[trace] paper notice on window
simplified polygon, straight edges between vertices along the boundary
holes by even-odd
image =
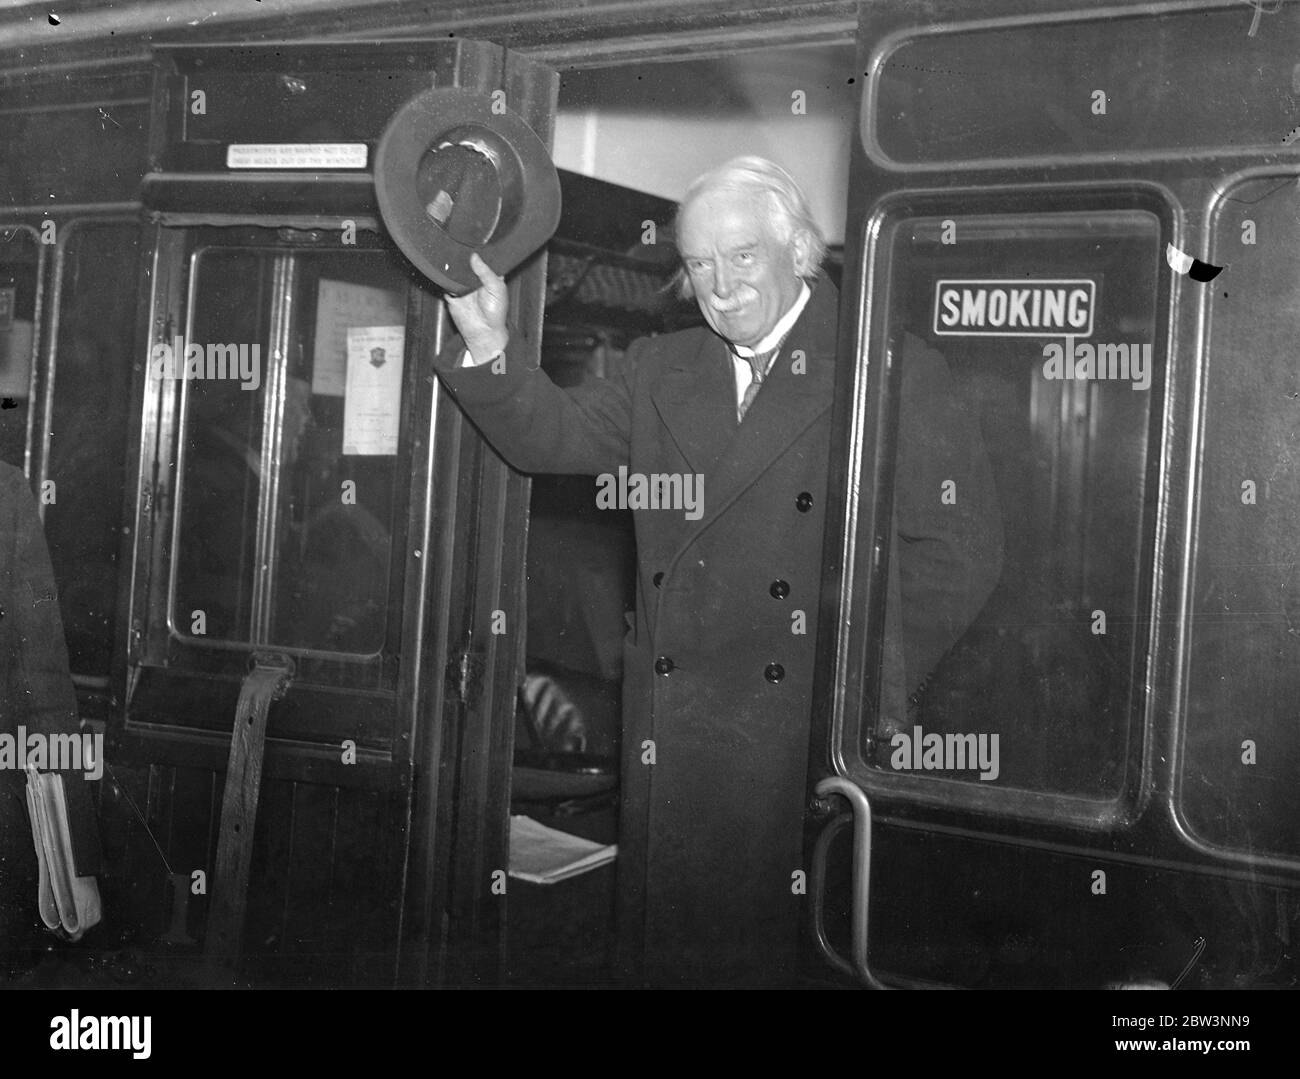
[[[297,144],[230,144],[227,148],[226,167],[233,169],[341,169],[366,167],[368,146],[364,143],[301,143]]]
[[[347,330],[352,327],[392,326],[404,322],[404,296],[398,291],[321,278],[318,284],[312,382],[312,393],[318,395],[343,396],[345,391],[345,376],[347,365]]]
[[[346,335],[346,390],[344,408],[343,455],[392,455],[397,453],[399,426],[405,329],[402,325],[350,327]]]
[[[28,396],[30,382],[33,336],[33,323],[28,320],[16,319],[7,330],[0,330],[0,396],[7,398],[24,398]]]

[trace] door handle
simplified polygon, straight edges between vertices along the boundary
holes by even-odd
[[[828,962],[843,973],[856,976],[866,987],[877,989],[888,988],[873,975],[868,962],[868,942],[872,822],[870,804],[862,789],[845,778],[834,776],[820,780],[814,791],[819,797],[838,793],[849,801],[853,812],[835,817],[824,829],[815,846],[813,862],[813,927],[817,945]],[[854,825],[852,868],[851,935],[851,960],[846,961],[834,951],[825,935],[823,903],[825,871],[830,842],[842,827],[851,820]]]
[[[824,906],[826,870],[830,845],[845,825],[853,823],[852,812],[843,812],[826,823],[819,834],[814,848],[811,873],[812,907],[812,929],[817,947],[828,964],[845,976],[855,977],[856,973],[851,962],[840,955],[829,941],[825,928]]]

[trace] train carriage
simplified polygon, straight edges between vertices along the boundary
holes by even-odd
[[[452,333],[443,290],[393,227],[400,112],[418,95],[446,91],[450,139],[490,140],[495,118],[523,126],[559,167],[559,223],[510,275],[511,331],[561,386],[619,375],[633,339],[700,323],[675,290],[674,209],[687,179],[733,149],[769,154],[805,180],[834,241],[824,270],[841,292],[803,863],[790,868],[801,911],[799,987],[1292,987],[1300,864],[1300,732],[1293,713],[1297,628],[1294,344],[1297,337],[1297,3],[956,0],[723,4],[323,3],[254,12],[215,0],[206,19],[182,3],[72,4],[55,20],[27,4],[0,17],[0,459],[23,469],[42,511],[83,727],[105,738],[104,776],[97,783],[105,921],[77,944],[42,953],[35,930],[10,960],[12,978],[76,985],[437,986],[617,985],[612,863],[549,885],[510,875],[523,815],[603,847],[617,838],[622,658],[636,554],[628,513],[598,506],[591,478],[522,475],[496,454],[436,377],[433,359]],[[914,339],[940,354],[987,448],[1005,539],[993,594],[905,701],[891,693],[888,624],[900,616],[896,487],[915,478],[900,430],[902,389]],[[535,196],[539,175],[480,177],[464,154],[439,182],[484,215],[460,239],[479,243]],[[963,505],[950,477],[926,475],[942,505]],[[6,903],[29,884],[11,874]]]

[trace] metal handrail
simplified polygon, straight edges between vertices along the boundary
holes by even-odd
[[[819,835],[814,848],[811,873],[812,907],[812,928],[815,942],[824,959],[841,974],[851,977],[857,976],[852,963],[841,956],[829,941],[825,928],[824,903],[826,870],[830,845],[843,827],[853,821],[853,812],[843,812],[826,824]]]
[[[823,797],[837,793],[849,800],[855,825],[852,868],[851,969],[843,972],[854,973],[863,984],[874,989],[887,989],[871,972],[868,960],[868,941],[872,821],[869,800],[860,787],[843,777],[833,776],[820,780],[815,789],[817,795]],[[844,961],[829,948],[824,936],[824,925],[817,924],[821,921],[821,896],[819,890],[814,904],[814,918],[818,944],[836,969],[843,969]],[[814,875],[824,877],[824,852],[819,874],[815,850]],[[827,827],[828,832],[838,824],[838,818]]]

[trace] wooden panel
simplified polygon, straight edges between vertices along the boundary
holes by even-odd
[[[398,795],[342,789],[338,794],[333,862],[332,886],[335,899],[330,926],[333,938],[345,947],[348,964],[348,984],[362,986],[392,986],[397,963],[396,954],[401,903],[401,873],[406,835],[404,799]]]
[[[164,848],[173,872],[189,878],[195,870],[202,869],[210,879],[212,871],[212,812],[215,776],[211,771],[191,768],[167,768],[167,830]],[[202,926],[191,918],[191,934],[201,931]],[[207,907],[205,902],[190,903],[192,912]]]
[[[28,114],[16,113],[0,115],[0,145],[22,149],[0,164],[0,205],[39,207],[43,212],[61,205],[134,201],[145,166],[148,110],[142,101]]]
[[[271,781],[264,784],[254,841],[241,984],[268,986],[392,985],[395,970],[405,832],[404,794]],[[126,795],[145,817],[174,872],[188,876],[194,868],[211,868],[224,774],[200,769],[113,765],[113,776],[102,783],[100,819],[107,871],[101,882],[105,901],[105,926],[97,932],[99,947],[129,947],[139,958],[139,977],[144,985],[194,982],[206,925],[207,900],[190,896],[187,929],[195,943],[187,947],[159,942],[171,924],[172,892],[167,867]]]
[[[291,874],[294,821],[293,784],[288,782],[267,782],[263,786],[254,835],[247,917],[243,939],[243,946],[247,959],[245,975],[259,982],[264,970],[275,970],[277,957],[283,952],[292,918],[289,901],[293,888]]]
[[[293,784],[291,836],[288,861],[289,881],[288,907],[293,912],[291,923],[286,926],[284,950],[302,958],[344,951],[343,942],[331,931],[334,926],[334,897],[331,889],[332,865],[336,834],[335,810],[337,790],[303,784]]]
[[[99,822],[105,869],[101,883],[105,920],[100,936],[128,945],[154,940],[167,929],[168,912],[163,909],[170,893],[169,871],[135,810],[146,818],[152,769],[148,767],[133,768],[109,760],[111,770],[100,784]]]
[[[255,841],[245,945],[244,981],[266,986],[391,986],[395,967],[401,867],[405,833],[400,823],[405,797],[401,794],[278,782],[265,785]]]

